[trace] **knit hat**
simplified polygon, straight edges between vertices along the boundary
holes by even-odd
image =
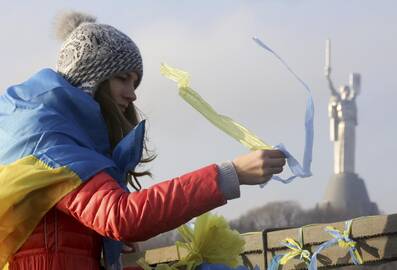
[[[139,76],[135,86],[137,88],[142,78],[143,70],[142,59],[138,48],[132,40],[125,34],[110,25],[100,24],[96,23],[96,19],[89,15],[77,12],[69,12],[61,15],[57,20],[56,33],[58,38],[64,41],[58,57],[57,66],[57,72],[59,73],[74,86],[79,87],[89,92],[94,95],[98,85],[105,80],[110,78],[114,75],[123,72],[134,72]]]

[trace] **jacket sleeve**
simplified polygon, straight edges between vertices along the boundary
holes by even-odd
[[[88,227],[102,235],[110,238],[127,242],[143,241],[163,232],[171,230],[185,223],[194,217],[227,203],[218,185],[218,167],[214,164],[170,180],[159,183],[147,189],[131,193],[124,191],[113,178],[103,171],[99,173],[60,200],[57,205],[58,209],[72,216]]]

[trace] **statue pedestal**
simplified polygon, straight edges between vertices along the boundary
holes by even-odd
[[[344,172],[332,176],[327,187],[324,202],[320,204],[320,207],[331,207],[335,209],[339,209],[350,213],[355,216],[372,215],[380,214],[376,203],[371,202],[364,182],[357,174],[348,172]]]

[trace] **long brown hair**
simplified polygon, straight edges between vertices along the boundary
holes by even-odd
[[[110,90],[109,81],[107,80],[99,84],[99,85],[94,97],[95,100],[99,103],[101,110],[103,116],[107,126],[111,149],[113,152],[114,147],[137,125],[142,118],[142,114],[131,102],[123,113],[111,97]],[[126,181],[137,190],[141,189],[137,178],[143,176],[152,176],[151,172],[147,170],[142,172],[138,172],[134,171],[129,171]],[[144,152],[139,164],[148,163],[152,161],[156,158],[155,154],[147,148],[147,138],[145,133],[145,136],[143,145],[144,147]],[[133,180],[135,180],[138,186],[137,188]]]

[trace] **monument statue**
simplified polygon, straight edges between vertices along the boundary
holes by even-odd
[[[341,86],[337,91],[330,76],[331,71],[330,62],[330,42],[328,39],[326,50],[326,62],[325,73],[331,93],[328,107],[330,122],[330,138],[334,143],[334,172],[335,174],[347,172],[355,173],[355,128],[357,124],[357,113],[356,98],[360,91],[360,75],[356,73],[350,73],[349,86],[345,85]]]
[[[360,92],[360,75],[355,73],[350,74],[349,79],[349,84],[341,86],[338,90],[335,88],[330,75],[331,71],[330,61],[331,55],[330,42],[328,39],[326,45],[325,74],[331,94],[328,106],[330,125],[330,138],[334,145],[334,172],[329,181],[322,207],[331,207],[335,209],[340,209],[344,213],[348,212],[353,217],[364,215],[371,215],[379,213],[376,203],[371,202],[363,179],[361,179],[355,171],[355,144],[357,120],[357,112],[356,99]]]

